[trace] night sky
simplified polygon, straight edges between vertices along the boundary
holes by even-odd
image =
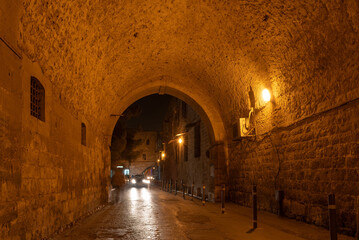
[[[166,111],[168,110],[168,106],[169,102],[173,97],[169,95],[161,95],[155,94],[143,98],[137,101],[133,104],[139,105],[141,109],[141,114],[137,117],[135,117],[127,121],[127,128],[138,128],[141,126],[144,131],[162,131],[162,125]]]

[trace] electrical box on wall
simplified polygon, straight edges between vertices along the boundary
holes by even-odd
[[[250,137],[255,136],[255,129],[252,122],[252,125],[250,122],[251,119],[249,118],[241,118],[232,126],[233,134],[233,139],[236,139],[242,137]]]
[[[250,122],[250,118],[240,118],[240,136],[243,137],[255,136],[255,130],[254,128]]]

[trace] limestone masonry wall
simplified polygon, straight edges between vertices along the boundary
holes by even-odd
[[[164,180],[172,180],[173,184],[176,179],[178,182],[178,187],[182,188],[181,184],[182,180],[187,187],[191,187],[192,183],[194,184],[195,195],[197,193],[197,189],[201,189],[198,193],[200,196],[202,189],[202,185],[206,185],[206,194],[210,201],[214,201],[214,164],[209,154],[210,144],[207,127],[197,113],[193,110],[191,106],[178,99],[174,98],[171,101],[168,108],[163,125],[163,133],[164,141],[166,144],[166,156],[161,165],[164,172]],[[200,136],[200,152],[199,156],[195,156],[195,126],[199,126]],[[178,138],[176,135],[182,133],[183,142],[179,145]],[[187,147],[187,159],[186,157],[185,146]],[[211,175],[211,167],[213,173]],[[183,103],[185,107],[182,108]]]
[[[105,147],[102,139],[88,121],[80,116],[75,117],[62,107],[52,93],[52,84],[43,76],[39,67],[25,58],[20,59],[7,47],[0,42],[0,167],[0,239],[40,239],[46,237],[76,220],[107,201],[107,176],[109,172],[109,149]],[[30,81],[31,76],[37,77],[45,88],[45,118],[44,122],[30,115]],[[86,146],[81,144],[81,122],[86,123]]]
[[[275,190],[284,190],[284,212],[286,216],[323,226],[328,226],[327,196],[331,193],[336,194],[338,216],[341,231],[354,235],[356,228],[356,215],[359,208],[358,202],[359,188],[359,101],[357,100],[340,107],[305,119],[289,126],[275,129],[270,133],[258,137],[257,141],[243,140],[232,144],[229,182],[230,186],[229,195],[231,200],[246,206],[251,206],[251,187],[253,183],[257,185],[260,210],[261,209],[277,212],[277,204],[275,200]]]

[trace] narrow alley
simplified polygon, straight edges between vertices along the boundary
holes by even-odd
[[[147,239],[161,239],[170,240],[181,239],[204,240],[240,240],[276,240],[280,239],[291,240],[319,240],[328,239],[329,231],[319,227],[277,216],[266,212],[259,212],[259,225],[256,230],[252,231],[251,209],[227,203],[225,214],[221,214],[220,204],[207,203],[203,207],[201,201],[195,198],[192,202],[190,195],[184,200],[181,193],[177,194],[161,191],[159,187],[141,188],[129,187],[120,192],[116,190],[112,191],[112,202],[96,213],[78,223],[73,227],[52,238],[54,240],[85,240],[90,239],[105,240],[128,239],[134,240]],[[355,238],[340,235],[338,240],[350,240]]]

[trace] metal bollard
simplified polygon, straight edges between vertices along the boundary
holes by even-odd
[[[177,195],[177,180],[175,180],[175,195]]]
[[[275,193],[275,198],[277,202],[278,214],[278,216],[284,216],[283,206],[284,192],[283,190],[276,190]]]
[[[330,239],[333,240],[337,240],[337,229],[336,212],[335,196],[334,194],[330,194],[329,196],[328,194],[328,201],[329,219]]]
[[[202,198],[202,205],[205,206],[205,185],[203,185],[203,189]]]
[[[191,199],[193,202],[194,196],[194,183],[193,181],[191,188],[191,193],[192,197]]]
[[[225,210],[225,184],[222,184],[221,199],[222,204],[221,209],[222,214],[224,214]]]
[[[185,185],[183,183],[182,187],[183,199],[185,199]]]
[[[253,199],[253,229],[256,229],[257,227],[257,194],[256,185],[253,185],[252,193]]]

